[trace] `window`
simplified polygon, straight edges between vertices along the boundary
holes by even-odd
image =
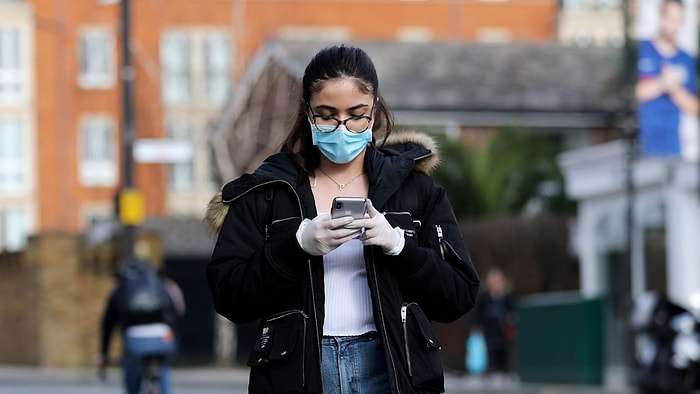
[[[191,72],[191,43],[189,38],[186,34],[179,32],[173,32],[165,35],[163,39],[161,52],[163,76],[162,87],[162,98],[165,103],[172,104],[187,103],[191,98],[192,89]]]
[[[80,133],[81,143],[79,175],[80,180],[83,185],[96,187],[105,186],[112,186],[116,184],[118,175],[116,158],[117,154],[114,124],[110,118],[96,116],[94,117],[87,117],[82,121]]]
[[[20,35],[19,30],[8,28],[0,28],[0,101],[15,101],[21,98],[25,89],[22,85],[20,54]]]
[[[562,0],[562,9],[569,11],[592,10],[605,9],[619,9],[620,5],[621,5],[620,0]]]
[[[20,209],[7,209],[3,210],[0,210],[0,249],[4,249],[6,251],[17,251],[23,249],[26,245],[28,233],[27,219],[25,212]]]
[[[216,104],[223,103],[228,93],[230,84],[229,75],[229,55],[228,40],[225,35],[214,33],[206,36],[204,49],[205,53],[204,58],[206,62],[206,96],[209,102]]]
[[[114,40],[111,32],[106,29],[90,28],[82,31],[79,40],[79,69],[78,82],[81,87],[88,89],[102,89],[112,87],[115,83],[115,71]]]
[[[169,165],[169,177],[168,182],[170,190],[181,192],[192,191],[194,180],[194,169],[192,159],[184,162],[174,163]],[[174,122],[167,126],[167,131],[168,137],[174,140],[183,140],[192,143],[194,133],[191,126],[182,122]]]
[[[19,193],[27,190],[29,185],[28,170],[27,143],[25,139],[26,134],[23,123],[20,119],[14,118],[0,118],[0,192],[5,193]]]
[[[173,31],[165,33],[161,40],[161,66],[162,70],[161,93],[163,102],[167,105],[178,105],[195,103],[212,104],[220,104],[224,102],[229,92],[231,83],[230,72],[231,66],[229,40],[225,32],[217,31],[199,31],[194,29]]]

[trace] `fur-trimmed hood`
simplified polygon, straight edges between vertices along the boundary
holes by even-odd
[[[390,149],[397,146],[407,144],[415,144],[429,151],[427,155],[414,158],[415,160],[415,170],[430,175],[439,166],[441,158],[436,140],[431,136],[423,132],[411,131],[403,131],[399,132],[393,132],[389,137],[384,147]]]
[[[411,169],[429,175],[440,165],[440,156],[436,140],[426,133],[414,131],[397,131],[390,135],[380,153],[375,151],[375,155],[381,155],[392,158],[396,162],[401,162],[405,163],[412,159],[413,161]],[[228,192],[224,199],[224,191],[229,185],[234,186],[232,181],[212,197],[207,206],[204,222],[209,229],[215,234],[219,232],[228,211],[229,203],[238,192]],[[296,176],[296,167],[288,162],[272,160],[268,158],[251,174],[243,175],[240,179],[244,177],[248,178],[253,177],[262,180],[269,179],[269,173],[290,177]],[[270,157],[275,159],[277,154]]]

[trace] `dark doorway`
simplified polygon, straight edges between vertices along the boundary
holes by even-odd
[[[205,271],[208,260],[200,257],[184,258],[186,257],[170,258],[166,257],[164,262],[173,280],[180,286],[184,296],[186,305],[186,314],[180,321],[180,341],[179,352],[175,360],[176,365],[194,365],[211,364],[214,360],[214,318],[215,314],[211,294],[207,283]]]
[[[644,231],[644,257],[645,277],[645,291],[657,291],[661,294],[667,294],[667,274],[666,251],[666,229],[662,227],[660,228],[646,228]]]

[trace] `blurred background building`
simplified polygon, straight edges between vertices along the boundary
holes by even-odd
[[[556,35],[556,1],[481,2],[419,1],[382,1],[362,3],[361,17],[337,17],[348,13],[345,3],[316,1],[168,1],[132,1],[131,55],[133,59],[136,144],[136,185],[146,196],[146,216],[182,215],[199,217],[207,200],[217,189],[207,143],[207,126],[230,96],[234,84],[266,41],[275,37],[303,39],[319,37],[336,40],[353,39],[443,41],[508,41],[551,42]],[[0,239],[4,250],[22,249],[28,234],[48,230],[82,231],[99,220],[113,218],[114,198],[122,180],[121,122],[120,17],[118,1],[108,0],[5,0],[1,2],[2,84],[3,165]],[[166,158],[172,141],[186,141],[192,154]],[[149,144],[148,139],[160,139],[161,144]]]
[[[612,47],[621,48],[624,44],[624,24],[622,12],[622,0],[563,0],[559,2],[561,7],[558,14],[557,40],[563,44],[582,47]]]

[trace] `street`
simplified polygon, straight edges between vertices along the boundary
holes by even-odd
[[[40,368],[16,366],[0,366],[0,394],[123,394],[120,369],[110,368],[105,381],[100,381],[94,369],[84,368],[65,369],[61,368]],[[201,369],[197,368],[181,369],[176,368],[172,372],[173,394],[242,394],[247,393],[247,383],[246,372],[241,370],[232,368],[222,369],[211,368]]]
[[[123,390],[120,386],[111,384],[96,384],[92,383],[86,384],[63,384],[53,385],[44,383],[40,384],[33,384],[29,383],[21,384],[4,384],[0,383],[0,394],[104,394],[123,394]],[[246,387],[241,388],[221,387],[195,387],[179,386],[173,388],[173,394],[187,394],[191,393],[202,394],[242,394],[247,393]]]
[[[99,380],[94,369],[84,368],[40,368],[21,366],[0,366],[0,394],[123,394],[120,371],[115,368],[110,369],[104,382]],[[538,384],[522,384],[516,381],[495,382],[479,377],[447,374],[445,378],[445,392],[451,394],[465,394],[469,393],[492,394],[628,394],[634,392],[626,388],[611,389],[599,387]],[[247,394],[247,370],[243,368],[174,368],[172,372],[173,394]]]

